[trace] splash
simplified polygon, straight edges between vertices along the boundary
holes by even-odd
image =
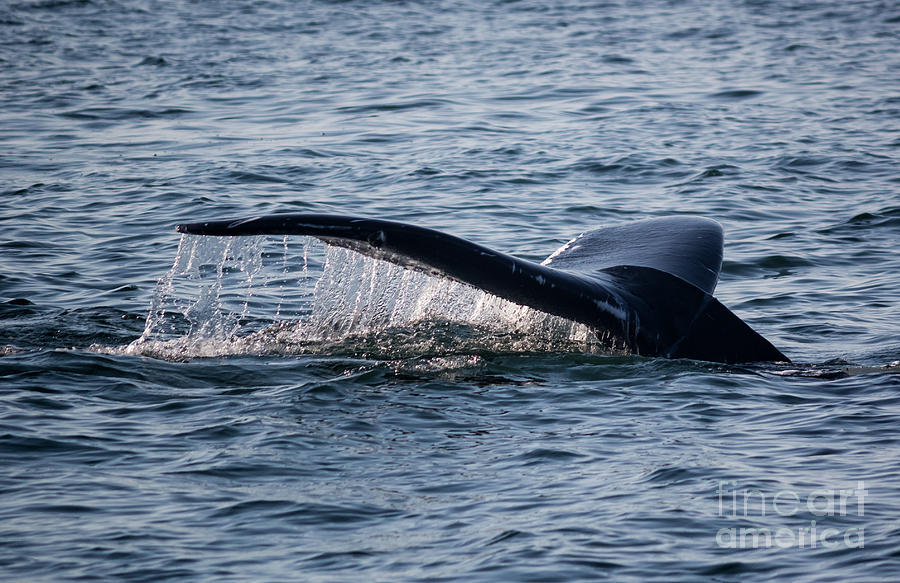
[[[125,348],[123,352],[173,360],[236,354],[336,354],[384,359],[486,353],[555,352],[622,353],[609,338],[598,336],[584,325],[518,305],[459,282],[422,273],[309,238],[233,237],[183,236],[173,267],[157,284],[142,336]]]

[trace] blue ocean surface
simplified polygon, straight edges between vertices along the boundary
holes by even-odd
[[[898,581],[900,566],[900,4],[887,1],[372,1],[9,0],[0,4],[0,581]],[[301,237],[206,238],[175,233],[175,224],[287,212],[335,213],[398,220],[438,229],[537,262],[582,231],[647,218],[690,214],[716,219],[725,230],[725,256],[716,296],[794,362],[732,365],[596,352],[577,328],[460,286]]]

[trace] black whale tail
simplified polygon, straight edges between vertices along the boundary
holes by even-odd
[[[612,336],[634,354],[730,363],[761,361],[789,361],[781,352],[712,296],[717,281],[722,258],[723,237],[721,227],[713,220],[691,217],[675,217],[642,221],[591,231],[580,235],[539,264],[519,259],[438,231],[399,222],[322,214],[284,214],[233,220],[177,225],[179,233],[219,236],[276,235],[306,235],[416,270],[457,280],[502,298],[584,324]]]

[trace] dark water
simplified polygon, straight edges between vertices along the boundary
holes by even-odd
[[[0,579],[12,581],[357,581],[361,580],[560,581],[827,581],[900,580],[900,390],[897,310],[900,285],[900,7],[894,2],[218,2],[50,0],[0,3]],[[221,301],[169,305],[166,352],[127,347],[144,333],[148,311],[168,296],[156,287],[179,253],[175,222],[287,211],[333,212],[398,219],[438,228],[526,258],[541,259],[581,230],[633,219],[684,213],[716,218],[726,230],[725,262],[717,296],[794,360],[796,365],[729,366],[581,353],[569,346],[485,341],[479,327],[450,328],[438,322],[327,344],[231,343],[221,328],[199,343],[175,308],[182,306],[200,320],[230,323],[212,308],[228,306],[265,333],[265,315],[308,317],[308,295],[290,302],[293,285],[316,280],[302,270],[305,241],[239,242],[229,253],[268,258],[276,276],[241,289],[240,270],[217,276]],[[343,258],[351,280],[368,269]]]

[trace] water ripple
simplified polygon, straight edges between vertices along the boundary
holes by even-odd
[[[617,2],[301,3],[43,0],[0,5],[0,395],[0,578],[13,581],[120,580],[347,580],[496,581],[897,580],[898,448],[898,183],[896,6],[875,2]],[[410,318],[387,336],[367,331],[317,344],[297,343],[290,324],[308,316],[302,284],[304,241],[273,240],[264,255],[280,265],[266,285],[232,286],[254,271],[249,263],[224,269],[217,301],[242,319],[251,340],[176,341],[214,313],[170,308],[169,337],[143,352],[124,349],[144,333],[149,308],[178,251],[178,222],[289,211],[330,212],[399,219],[443,230],[538,261],[583,230],[627,220],[677,214],[708,215],[726,229],[725,260],[716,296],[799,363],[742,367],[591,354],[583,346],[508,331],[525,316],[507,312],[506,332]],[[726,541],[730,528],[809,529],[837,529],[838,547],[733,548]],[[335,316],[371,317],[403,294],[341,294],[322,284]],[[856,491],[861,481],[868,492],[864,513],[818,515],[803,503],[817,491]],[[802,498],[794,515],[742,511],[743,495],[770,500],[782,490]],[[865,529],[865,546],[852,544],[853,528]],[[276,313],[289,323],[266,330]],[[241,255],[241,244],[218,253]],[[363,279],[350,269],[344,283]]]

